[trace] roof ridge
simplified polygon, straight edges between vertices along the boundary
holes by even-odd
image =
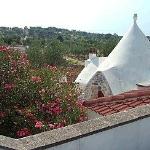
[[[127,92],[116,95],[109,96],[97,98],[97,99],[83,101],[83,105],[86,106],[88,106],[96,104],[101,102],[103,104],[115,102],[121,102],[129,100],[132,100],[132,98],[147,96],[150,96],[150,90],[133,90],[128,92]]]

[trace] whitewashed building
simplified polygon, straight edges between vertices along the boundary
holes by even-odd
[[[84,97],[85,99],[96,98],[102,96],[113,95],[128,91],[133,89],[137,89],[137,84],[145,82],[150,81],[150,42],[140,29],[137,24],[137,14],[134,14],[133,20],[133,24],[132,25],[127,32],[123,37],[118,44],[108,56],[107,58],[96,57],[95,53],[89,55],[89,59],[85,62],[85,67],[79,75],[75,81],[75,82],[79,83],[84,92],[83,91]]]

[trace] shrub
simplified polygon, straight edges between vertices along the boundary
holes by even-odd
[[[40,40],[33,40],[31,43],[31,44],[27,50],[26,51],[30,60],[32,64],[32,65],[37,66],[41,66],[46,63],[48,64],[60,66],[65,63],[65,61],[63,57],[63,56],[65,53],[63,43],[58,40],[47,41],[43,40],[44,41]]]
[[[62,82],[62,77],[65,76],[65,71],[60,70],[54,66],[47,65],[41,69],[37,68],[32,68],[29,62],[25,53],[15,50],[4,47],[0,47],[0,110],[0,134],[16,138],[19,138],[38,133],[45,131],[63,127],[67,125],[72,124],[86,120],[86,116],[83,107],[77,101],[77,97],[79,91],[76,84],[69,82]]]

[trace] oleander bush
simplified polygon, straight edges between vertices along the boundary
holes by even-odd
[[[58,67],[46,65],[42,68],[33,68],[30,64],[25,53],[2,46],[0,48],[0,134],[3,135],[15,138],[19,138],[39,133],[45,131],[60,128],[72,124],[86,120],[87,118],[85,114],[84,109],[77,99],[79,92],[78,86],[74,83],[70,82],[66,82],[65,78],[66,74],[64,70],[56,68]],[[68,71],[66,75],[69,75]]]

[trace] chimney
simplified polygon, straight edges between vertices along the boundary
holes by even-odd
[[[97,50],[96,48],[90,48],[89,57],[89,59],[92,59],[98,56],[96,56]]]
[[[97,57],[96,54],[97,53],[89,53],[89,59],[93,59],[93,58]]]

